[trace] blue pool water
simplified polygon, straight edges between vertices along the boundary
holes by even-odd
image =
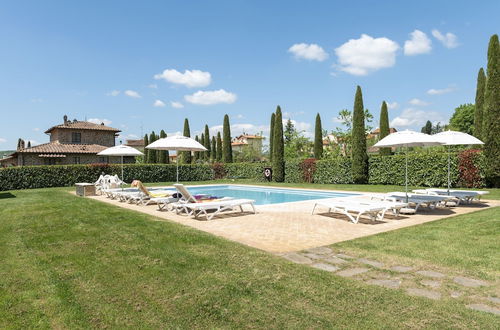
[[[353,196],[358,194],[346,193],[326,192],[308,190],[290,189],[271,188],[263,187],[257,187],[230,185],[212,185],[208,186],[192,187],[187,186],[192,195],[201,194],[207,194],[220,197],[228,197],[249,199],[256,200],[255,205],[261,205],[283,203],[310,200],[329,198]]]

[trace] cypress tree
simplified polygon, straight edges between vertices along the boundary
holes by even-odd
[[[148,153],[148,162],[149,164],[153,164],[157,163],[157,155],[156,150],[150,150]],[[152,143],[155,141],[156,141],[156,135],[154,131],[152,131],[149,138],[149,142]]]
[[[390,134],[388,111],[387,105],[385,101],[383,101],[381,108],[379,124],[379,140],[383,139],[385,137]],[[391,153],[391,148],[380,148],[379,150],[379,154],[382,155],[390,155]]]
[[[205,142],[205,137],[204,133],[201,133],[200,141],[199,141],[206,149]],[[204,160],[206,160],[206,152],[201,151],[199,155],[199,159]]]
[[[314,156],[317,160],[322,158],[323,150],[323,144],[322,127],[321,118],[319,113],[317,113],[315,124],[315,128],[314,147]]]
[[[182,152],[182,162],[185,164],[191,164],[192,162],[192,156],[190,151],[186,151]],[[190,137],[190,128],[188,118],[185,118],[183,132],[183,136],[188,137]]]
[[[144,148],[144,163],[147,163],[149,159],[149,153],[150,149],[148,149]],[[144,137],[144,145],[145,147],[151,143],[149,143],[148,134],[145,134]]]
[[[421,132],[427,134],[432,134],[432,123],[428,120],[425,125],[425,126],[421,128]]]
[[[272,113],[271,118],[270,125],[270,129],[269,148],[269,161],[272,162],[273,156],[273,144],[274,136],[275,118],[275,113]]]
[[[484,144],[485,166],[486,164],[485,175],[486,181],[489,186],[496,187],[500,187],[500,99],[500,48],[498,35],[494,34],[490,39],[488,50],[487,77],[485,95],[484,111],[483,115],[486,120],[482,122],[487,124],[482,127],[485,145]]]
[[[215,136],[212,136],[211,141],[211,161],[214,162],[216,161],[217,155],[216,139]]]
[[[285,178],[284,146],[283,127],[282,117],[282,113],[279,104],[276,109],[273,139],[273,162],[272,160],[273,177],[274,181],[279,182],[283,182]]]
[[[195,163],[199,160],[200,156],[200,152],[199,151],[195,151],[193,155],[193,163]],[[200,141],[198,135],[195,136],[195,141],[199,142]]]
[[[158,150],[158,163],[163,164],[168,164],[169,162],[169,156],[168,151],[162,150]],[[163,138],[167,137],[167,135],[164,130],[161,130],[159,138]]]
[[[204,134],[204,140],[202,144],[204,145],[207,150],[205,153],[205,158],[206,160],[210,160],[211,148],[209,130],[208,125],[205,125]]]
[[[363,184],[368,182],[368,158],[366,148],[366,138],[364,112],[364,108],[361,87],[357,86],[354,105],[353,114],[352,141],[352,174],[354,183],[359,184]]]
[[[222,140],[220,132],[217,132],[216,149],[216,161],[219,162],[221,161],[223,156],[222,147]]]
[[[224,116],[223,127],[223,161],[226,163],[232,163],[233,161],[232,152],[230,127],[229,118],[227,114]]]
[[[480,68],[477,79],[477,84],[475,102],[474,126],[474,136],[478,138],[478,139],[482,139],[483,137],[482,127],[483,123],[484,101],[485,90],[486,78],[483,68]]]
[[[31,142],[29,139],[27,146],[27,148],[31,148]]]

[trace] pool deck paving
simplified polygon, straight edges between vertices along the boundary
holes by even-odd
[[[155,216],[159,221],[166,220],[192,227],[230,240],[273,253],[283,253],[315,248],[353,239],[429,222],[494,206],[500,206],[500,201],[487,200],[472,204],[449,208],[437,208],[433,210],[420,208],[418,213],[413,215],[401,215],[397,218],[390,214],[386,214],[384,220],[373,222],[369,219],[361,218],[357,224],[351,223],[346,216],[336,213],[327,213],[325,208],[317,207],[315,214],[311,214],[312,209],[315,202],[311,201],[264,205],[256,205],[256,214],[251,213],[249,206],[244,206],[246,213],[232,212],[225,213],[208,221],[194,219],[185,215],[178,215],[170,211],[158,211],[157,205],[142,206],[120,202],[101,196],[91,196],[92,199]]]

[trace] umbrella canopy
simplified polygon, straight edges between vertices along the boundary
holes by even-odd
[[[452,131],[448,130],[434,135],[433,134],[434,138],[443,143],[443,144],[448,146],[448,195],[450,195],[451,177],[450,179],[451,173],[450,145],[473,145],[484,144],[482,141],[466,133],[456,131]]]
[[[433,136],[435,139],[441,142],[445,145],[475,145],[484,144],[483,142],[475,137],[470,135],[466,133],[455,131],[448,130],[434,135]]]
[[[377,142],[374,146],[377,147],[416,147],[442,145],[443,143],[437,140],[437,139],[430,135],[408,130],[396,132],[389,135]]]
[[[144,154],[135,148],[124,145],[119,145],[117,146],[111,147],[104,150],[98,153],[97,155],[102,156],[139,156]]]
[[[121,167],[122,181],[124,181],[124,177],[123,158],[125,156],[138,156],[143,155],[143,153],[136,149],[122,144],[120,145],[108,148],[98,153],[97,155],[102,156],[120,156],[121,158]]]
[[[408,130],[390,134],[379,141],[373,146],[378,147],[416,147],[431,146],[442,145],[443,143],[439,141],[434,137],[426,134]],[[405,183],[405,191],[408,201],[408,194],[407,196],[408,188],[408,150],[406,150]]]
[[[189,151],[206,151],[207,149],[197,141],[188,137],[182,136],[170,136],[172,137],[162,138],[155,141],[147,146],[146,147],[147,149],[162,150]],[[177,171],[176,177],[178,183],[179,181],[179,169],[178,167],[179,161],[178,157],[176,163]]]
[[[147,146],[146,147],[147,149],[164,150],[189,151],[206,151],[207,149],[202,145],[198,142],[188,137],[182,136],[170,136],[172,137],[162,138],[155,141]]]

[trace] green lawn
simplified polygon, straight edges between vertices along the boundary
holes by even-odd
[[[66,188],[0,192],[0,328],[87,328],[91,327],[170,328],[305,328],[335,327],[340,328],[497,328],[499,317],[466,309],[463,305],[451,299],[436,301],[409,296],[401,291],[370,286],[305,266],[293,264],[281,258],[170,222],[110,205],[68,194]],[[421,260],[451,267],[480,268],[479,274],[489,277],[498,272],[498,257],[491,253],[492,236],[498,236],[498,224],[487,219],[499,219],[498,208],[469,215],[340,244],[338,248],[355,250],[360,253],[374,252],[380,258],[391,257]],[[457,255],[465,252],[469,261],[457,262]],[[464,240],[463,247],[453,240]],[[472,242],[471,251],[465,251]],[[419,243],[412,242],[412,235]]]

